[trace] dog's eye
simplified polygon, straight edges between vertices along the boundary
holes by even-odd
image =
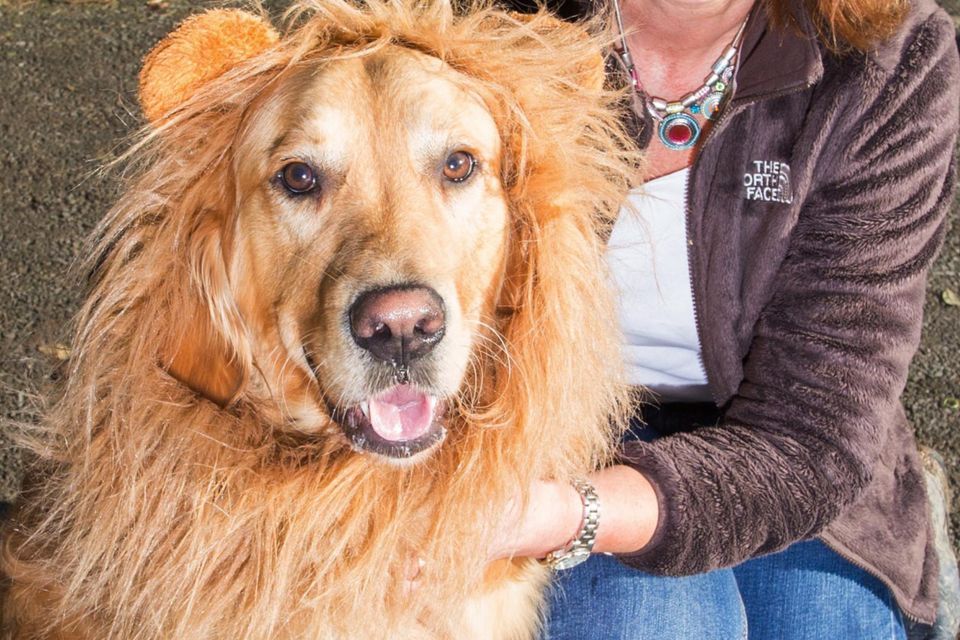
[[[304,194],[314,190],[317,185],[317,178],[315,173],[311,167],[307,164],[302,162],[291,162],[283,167],[280,171],[278,176],[284,187],[290,192],[294,194]]]
[[[459,183],[463,182],[471,176],[476,166],[476,160],[471,154],[465,151],[455,151],[448,156],[444,163],[443,170],[443,174],[446,179],[452,182]]]

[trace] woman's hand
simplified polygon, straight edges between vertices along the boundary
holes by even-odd
[[[527,508],[521,513],[519,497],[507,505],[497,532],[490,556],[491,560],[513,557],[541,557],[568,544],[578,534],[582,521],[582,501],[576,490],[568,483],[537,481],[529,488]],[[658,502],[653,488],[643,475],[628,466],[613,466],[590,475],[588,479],[596,487],[601,509],[594,552],[628,553],[641,550],[652,537],[658,523]]]
[[[582,521],[582,503],[579,495],[572,485],[558,482],[538,481],[529,486],[527,507],[522,512],[520,496],[516,497],[507,504],[494,538],[494,545],[490,553],[490,560],[512,557],[542,557],[566,544],[577,534]]]

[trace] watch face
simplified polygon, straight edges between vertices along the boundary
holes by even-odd
[[[586,561],[591,556],[590,552],[583,550],[576,550],[570,552],[565,556],[550,564],[554,570],[564,570],[572,568]]]

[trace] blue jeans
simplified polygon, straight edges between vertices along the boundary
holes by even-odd
[[[674,578],[653,576],[628,568],[613,557],[597,555],[572,570],[558,573],[552,592],[545,639],[554,640],[755,640],[906,640],[906,633],[902,616],[887,588],[876,579],[842,558],[819,541],[797,542],[784,551],[745,562],[737,567],[689,577]]]

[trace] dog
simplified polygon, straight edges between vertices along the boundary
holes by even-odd
[[[135,639],[308,638],[534,638],[550,571],[530,558],[488,563],[486,551],[505,504],[536,479],[572,480],[611,460],[629,397],[620,372],[615,314],[604,271],[602,235],[637,173],[636,158],[617,116],[621,97],[603,87],[602,37],[539,12],[527,18],[480,5],[455,9],[446,1],[318,0],[293,7],[282,36],[260,14],[218,9],[189,19],[147,55],[140,80],[140,99],[149,125],[129,154],[126,191],[95,232],[90,252],[88,296],[79,316],[66,381],[38,427],[24,429],[21,439],[37,460],[31,481],[3,534],[3,632],[5,638]],[[407,569],[414,560],[422,566],[414,587]]]

